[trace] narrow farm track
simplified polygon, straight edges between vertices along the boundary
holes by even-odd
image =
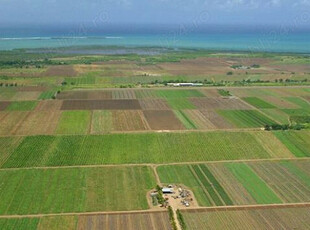
[[[179,209],[183,211],[196,212],[202,212],[206,211],[210,212],[215,211],[222,211],[245,210],[268,209],[294,208],[301,208],[310,207],[310,202],[306,202],[302,203],[279,204],[257,205],[245,205],[231,206],[209,207],[196,207],[194,208],[186,207]],[[166,209],[153,210],[152,208],[147,210],[143,210],[121,211],[107,211],[85,212],[76,212],[60,213],[38,214],[15,215],[0,215],[0,219],[21,218],[27,218],[44,217],[67,216],[75,216],[98,215],[102,215],[106,214],[111,215],[116,214],[114,215],[121,214],[135,214],[154,213],[158,213],[166,211]]]
[[[26,218],[45,217],[66,216],[79,216],[98,215],[105,215],[105,214],[109,215],[128,214],[137,214],[154,213],[158,213],[167,211],[166,209],[162,209],[156,210],[148,209],[150,210],[142,210],[122,211],[106,211],[86,212],[78,212],[58,213],[40,214],[36,214],[16,215],[0,215],[0,219],[17,218]]]
[[[183,130],[138,130],[125,131],[127,132],[121,131],[109,131],[108,133],[104,134],[55,134],[43,134],[39,136],[80,136],[84,135],[91,136],[102,136],[112,134],[134,134],[161,133],[183,133],[204,132],[206,133],[211,132],[251,132],[262,131],[263,127],[261,128],[241,128],[221,129],[201,129],[193,130],[195,129],[187,130],[183,129]],[[0,135],[0,137],[25,137],[38,136],[38,134],[22,135],[10,135],[6,134],[4,135]]]
[[[213,211],[229,211],[244,210],[248,210],[267,209],[273,209],[292,208],[301,208],[310,207],[310,203],[308,202],[303,202],[301,203],[287,203],[279,204],[255,205],[245,205],[227,206],[207,207],[196,207],[190,208],[192,207],[184,208],[181,209],[183,212],[184,210],[201,212],[206,211],[210,212]]]
[[[297,161],[310,160],[310,157],[301,157],[299,158],[281,158],[259,159],[251,159],[231,160],[209,161],[200,161],[186,162],[164,163],[155,164],[151,163],[144,163],[122,164],[116,164],[94,165],[85,165],[63,166],[54,166],[32,167],[10,168],[0,168],[0,171],[19,170],[41,169],[59,169],[80,168],[94,168],[115,167],[122,167],[143,166],[147,166],[151,167],[155,169],[159,166],[172,165],[183,165],[202,164],[206,164],[227,163],[238,163],[247,162],[245,163],[256,162],[277,161]]]

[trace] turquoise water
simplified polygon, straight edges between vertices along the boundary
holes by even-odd
[[[146,34],[138,33],[126,33],[104,34],[93,36],[61,36],[52,34],[40,36],[31,35],[23,36],[16,36],[0,34],[0,50],[8,50],[24,48],[51,48],[77,46],[99,45],[106,46],[150,47],[177,48],[198,48],[211,50],[263,52],[281,52],[310,53],[310,32],[286,33],[273,33],[253,32],[238,33],[234,32],[208,32],[187,34],[153,33]]]

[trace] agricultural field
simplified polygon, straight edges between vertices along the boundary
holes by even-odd
[[[225,230],[243,230],[266,229],[310,229],[310,207],[290,207],[288,208],[263,208],[249,209],[217,210],[212,211],[208,210],[185,210],[181,212],[183,216],[188,230],[212,229]]]
[[[153,193],[162,186],[171,184],[189,189],[194,196],[189,209],[169,198],[169,204],[173,207],[172,214],[179,208],[188,229],[310,229],[310,223],[310,143],[309,121],[310,111],[310,78],[309,57],[298,55],[227,53],[221,52],[182,50],[177,51],[156,49],[154,54],[137,55],[130,48],[128,54],[108,55],[88,55],[89,50],[78,55],[55,53],[46,54],[21,51],[8,51],[0,56],[0,229],[25,229],[29,230],[62,229],[165,229],[174,230],[171,211],[156,205]],[[199,83],[194,87],[173,87],[178,83]],[[262,130],[267,125],[273,125],[270,131]],[[156,196],[158,203],[162,202],[160,194]],[[112,53],[117,49],[113,46]]]
[[[179,184],[183,184],[193,191],[200,206],[226,206],[237,205],[270,204],[293,203],[302,203],[310,201],[310,172],[303,169],[310,166],[310,160],[303,161],[301,167],[299,161],[289,161],[263,161],[257,162],[253,161],[240,163],[216,163],[185,165],[172,165],[158,166],[157,169],[161,182],[165,184],[169,184],[174,183]]]
[[[2,182],[0,212],[1,215],[35,214],[82,212],[99,211],[120,211],[148,209],[148,205],[146,193],[156,185],[154,175],[151,169],[145,166],[138,167],[116,167],[94,168],[32,169],[18,170],[0,171],[0,177]],[[123,191],[118,194],[114,191]]]
[[[306,100],[293,94],[287,94],[291,97],[281,97],[276,88],[269,91],[265,89],[253,89],[254,93],[249,90],[242,94],[242,99],[235,96],[221,96],[219,90],[209,89],[125,89],[93,90],[67,90],[57,94],[57,99],[49,99],[50,92],[48,88],[28,87],[23,90],[17,87],[19,93],[40,92],[43,96],[34,101],[0,101],[0,112],[32,111],[31,117],[40,117],[41,111],[49,111],[53,114],[57,114],[61,111],[61,118],[55,121],[58,129],[50,128],[45,133],[44,128],[38,132],[32,131],[9,131],[1,135],[54,134],[97,134],[118,132],[172,130],[206,130],[229,129],[261,128],[266,125],[279,124],[290,124],[301,116],[305,118],[309,115],[310,108]],[[62,131],[63,124],[57,124],[62,122],[68,114],[74,114],[84,121],[76,127],[69,126]],[[11,130],[11,122],[1,122],[5,130]],[[68,123],[76,121],[73,115],[68,119]],[[14,113],[7,115],[14,121]],[[83,119],[81,113],[87,113]],[[107,121],[102,124],[102,119]]]
[[[259,98],[255,97],[245,97],[247,98],[243,98],[243,100],[259,109],[271,109],[276,108],[275,106]]]
[[[141,163],[162,163],[185,162],[210,161],[229,160],[252,159],[289,158],[294,158],[295,156],[291,154],[283,144],[275,138],[270,137],[271,133],[262,131],[260,136],[255,132],[198,132],[176,133],[137,133],[96,135],[50,136],[31,136],[25,137],[19,145],[12,152],[6,161],[0,167],[6,168],[52,166],[87,165],[112,164]]]
[[[145,212],[113,214],[82,215],[74,215],[41,217],[31,218],[22,218],[0,219],[0,228],[3,230],[16,229],[39,230],[43,230],[47,229],[52,230],[77,230],[81,229],[90,230],[111,229],[118,230],[142,230],[146,229],[155,230],[159,229],[168,230],[172,229],[169,218],[168,213],[164,211],[160,212]]]
[[[11,102],[6,108],[7,111],[30,111],[32,110],[36,107],[37,103],[36,101],[14,101],[16,102]]]
[[[227,121],[239,128],[247,128],[264,127],[266,124],[271,125],[276,123],[276,122],[265,116],[265,115],[258,111],[254,110],[222,110],[218,111],[218,113],[228,120]]]
[[[289,131],[283,132],[275,131],[274,133],[277,138],[297,157],[309,157],[310,155],[310,142],[309,144],[310,135],[309,131],[299,131],[301,132],[293,131]]]
[[[91,112],[89,111],[65,111],[61,113],[61,117],[59,118],[59,122],[56,129],[56,133],[59,134],[84,134],[88,133],[91,116]]]

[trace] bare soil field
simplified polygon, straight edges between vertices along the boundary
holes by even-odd
[[[197,127],[199,129],[216,129],[216,127],[205,115],[200,112],[202,111],[196,110],[184,110],[185,113],[189,118]]]
[[[115,99],[136,99],[135,91],[133,90],[113,90],[112,93],[112,98]]]
[[[61,110],[140,110],[141,108],[140,104],[139,104],[138,100],[131,99],[128,100],[64,100],[62,105]]]
[[[149,129],[148,124],[144,115],[142,111],[132,110],[128,110],[124,111],[115,110],[117,111],[112,111],[113,126],[113,130],[118,131],[130,131],[145,130]]]
[[[75,100],[73,99],[80,100],[97,100],[112,99],[112,92],[110,91],[89,90],[84,90],[82,91],[69,91],[61,92],[61,93],[57,95],[57,99],[61,99],[68,100],[66,99]]]
[[[235,126],[225,120],[224,118],[214,111],[202,110],[200,110],[201,114],[204,114],[202,115],[214,125],[212,126],[214,126],[219,129],[228,129],[235,128]]]
[[[22,123],[18,125],[17,129],[11,134],[15,135],[34,135],[49,134],[53,134],[56,128],[61,115],[61,111],[33,111],[35,112],[30,112],[29,114]]]
[[[92,114],[91,124],[90,133],[93,134],[100,134],[107,133],[111,131],[115,131],[113,129],[113,125],[112,112],[108,110],[94,110]]]
[[[247,210],[220,210],[216,211],[204,210],[183,210],[182,213],[184,217],[187,229],[191,230],[210,229],[229,230],[234,229],[238,230],[271,229],[310,229],[310,207],[280,207],[271,208],[259,208]]]
[[[246,71],[250,73],[277,73],[278,71],[269,64],[273,61],[271,59],[263,58],[228,58],[206,57],[201,57],[194,59],[185,59],[175,63],[165,63],[156,65],[165,71],[173,75],[195,75],[218,74],[225,74],[233,69],[230,67],[234,65],[239,65],[250,66],[256,64],[261,65],[262,68],[255,69],[241,70],[233,70],[238,73],[238,72],[242,73]]]
[[[217,89],[201,89],[200,91],[207,97],[213,97],[218,98],[222,96],[219,94]]]
[[[29,115],[30,112],[20,111],[11,111],[9,112],[1,112],[0,115],[0,135],[11,135],[15,133],[18,128],[24,121]]]
[[[162,99],[143,99],[139,100],[140,105],[143,110],[168,110],[170,109],[169,105],[168,105],[166,100]]]
[[[235,98],[191,98],[189,99],[198,109],[211,110],[221,109],[224,110],[236,110],[240,109],[244,110],[248,109],[252,109],[251,107],[239,99]]]
[[[16,101],[22,101],[37,100],[41,93],[42,92],[36,91],[19,91],[21,92],[16,92],[16,93],[11,99],[11,100]]]
[[[310,96],[304,96],[302,97],[310,103]]]
[[[231,64],[226,62],[225,60],[217,58],[201,57],[203,58],[189,59],[181,60],[180,62],[170,63],[166,63],[158,64],[158,66],[170,74],[175,75],[195,75],[216,74],[222,74],[226,73],[231,70],[230,65],[231,67]]]
[[[15,90],[22,92],[28,92],[37,91],[42,92],[48,89],[46,88],[48,87],[40,86],[22,86],[24,87],[19,87]]]
[[[63,101],[59,100],[42,100],[44,101],[40,101],[37,106],[36,105],[35,111],[51,111],[60,110],[62,105]]]
[[[256,202],[253,197],[249,194],[245,187],[236,179],[227,167],[226,168],[224,164],[209,164],[208,166],[213,175],[217,178],[219,182],[225,189],[225,190],[229,196],[234,202],[234,204],[239,205],[247,205],[256,204]]]
[[[148,212],[144,213],[139,213],[115,214],[93,215],[83,215],[78,217],[78,225],[77,230],[97,230],[101,229],[126,230],[143,230],[147,229],[152,230],[159,230],[157,229],[166,230],[172,230],[170,223],[169,217],[167,212]]]
[[[274,164],[270,162],[258,162],[254,163],[248,163],[260,177],[269,184],[269,185],[278,195],[284,202],[294,203],[305,202],[310,202],[310,189],[307,184],[300,180],[298,176],[293,174],[285,165],[278,164]],[[295,170],[297,167],[294,166],[294,163],[290,162],[289,165],[291,167],[293,166]],[[308,167],[310,165],[308,160]]]
[[[283,88],[272,89],[271,92],[273,92],[282,97],[292,97],[305,96],[309,96],[309,92],[307,92],[300,88],[289,88],[281,87]]]
[[[154,130],[183,130],[184,128],[183,124],[179,121],[173,112],[174,111],[168,110],[145,110],[143,112],[148,122],[151,129]]]
[[[61,65],[59,66],[52,66],[48,68],[45,72],[41,73],[41,76],[57,76],[72,77],[77,76],[77,72],[75,70],[73,66],[67,65]]]
[[[288,64],[290,65],[284,64],[286,65],[272,65],[273,68],[279,71],[283,72],[285,71],[291,73],[293,72],[298,73],[308,73],[310,72],[310,68],[309,64]]]
[[[4,111],[8,106],[11,102],[7,101],[0,101],[0,111]]]
[[[283,98],[271,96],[262,96],[261,98],[267,102],[268,102],[280,109],[294,109],[298,108],[298,106],[288,101],[283,99]]]

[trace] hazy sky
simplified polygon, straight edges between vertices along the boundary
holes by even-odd
[[[189,24],[252,24],[254,25],[261,24],[283,25],[290,24],[294,26],[304,26],[310,25],[310,0],[0,0],[0,25],[25,24],[53,24],[57,25],[75,23],[73,24],[86,23],[98,23],[121,24],[125,23],[146,24],[180,24],[184,23]]]

